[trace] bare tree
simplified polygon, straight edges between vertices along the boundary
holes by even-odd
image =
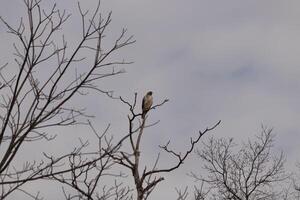
[[[298,199],[299,200],[300,198],[300,188],[299,177],[300,179],[299,171],[294,173],[293,174],[293,175],[291,179],[292,185],[292,189],[293,187],[292,192],[293,190],[292,194],[294,195],[294,199]],[[296,165],[298,168],[299,169],[300,169],[300,165],[299,161]]]
[[[272,129],[269,129],[262,127],[262,131],[260,135],[258,135],[254,141],[249,141],[241,146],[242,147],[238,150],[238,146],[234,144],[233,139],[217,139],[211,138],[202,150],[196,152],[204,163],[204,169],[209,173],[207,177],[200,177],[193,173],[192,176],[197,180],[203,181],[209,185],[212,195],[211,199],[257,200],[262,199],[266,200],[283,199],[286,197],[280,185],[288,177],[284,170],[285,157],[282,152],[278,155],[274,155],[272,151],[274,136],[272,133]]]
[[[111,156],[117,163],[130,170],[135,184],[135,189],[137,194],[136,197],[137,200],[143,200],[147,199],[158,183],[164,180],[163,173],[169,173],[175,170],[181,166],[190,154],[194,149],[195,145],[199,142],[203,135],[210,131],[214,129],[219,125],[221,121],[219,121],[214,125],[210,128],[207,128],[203,131],[199,131],[198,135],[194,138],[190,138],[190,142],[189,146],[186,151],[182,153],[180,151],[179,153],[169,148],[170,140],[166,145],[160,146],[162,150],[175,159],[175,164],[174,164],[167,168],[159,168],[158,166],[160,155],[159,153],[152,167],[146,166],[142,167],[140,162],[141,158],[141,142],[145,127],[146,128],[154,125],[159,122],[151,124],[146,124],[147,117],[140,117],[144,113],[136,112],[137,102],[137,94],[135,94],[133,102],[131,103],[125,100],[121,97],[120,98],[121,101],[128,106],[130,113],[128,116],[129,136],[129,140],[125,140],[129,143],[129,150],[123,150],[120,148],[116,154],[110,154]],[[169,101],[166,98],[162,103],[152,106],[150,110],[156,109]]]
[[[120,165],[130,170],[135,184],[136,196],[138,200],[147,199],[158,183],[164,180],[163,173],[169,173],[180,167],[194,149],[204,134],[212,130],[219,125],[220,121],[211,127],[199,132],[196,137],[191,139],[186,151],[182,153],[172,150],[169,146],[170,142],[159,147],[169,156],[175,159],[175,164],[165,168],[158,168],[159,155],[151,168],[146,166],[141,170],[141,143],[144,129],[155,124],[146,124],[147,117],[141,119],[142,113],[136,111],[137,99],[136,93],[132,104],[120,97],[120,101],[129,106],[128,124],[129,132],[116,141],[108,134],[110,125],[102,133],[95,129],[90,121],[86,120],[89,116],[83,109],[72,106],[72,100],[80,95],[87,95],[90,90],[113,97],[111,91],[99,87],[98,81],[105,78],[114,76],[125,72],[116,65],[131,64],[122,59],[117,61],[115,54],[118,50],[135,42],[132,36],[127,36],[126,29],[122,30],[119,36],[109,45],[110,41],[106,39],[106,31],[111,22],[111,12],[104,18],[100,10],[100,1],[92,12],[84,11],[78,2],[78,8],[81,18],[80,39],[70,47],[67,39],[62,32],[65,23],[70,19],[70,15],[58,9],[55,4],[50,10],[43,10],[41,0],[23,0],[26,10],[26,20],[22,17],[16,27],[10,24],[1,16],[0,19],[9,31],[16,39],[13,44],[14,50],[14,62],[5,63],[0,69],[0,91],[1,95],[0,110],[0,199],[5,199],[15,192],[20,192],[32,199],[39,200],[43,198],[39,193],[25,190],[24,184],[41,180],[54,181],[61,184],[65,199],[93,200],[97,199],[106,200],[111,199],[120,200],[133,199],[132,189],[119,180],[126,176],[119,169]],[[94,135],[96,149],[89,148],[90,142],[85,139],[80,139],[80,143],[70,152],[63,152],[55,156],[45,152],[41,161],[27,161],[22,165],[18,164],[17,155],[20,155],[20,150],[25,146],[41,140],[46,142],[57,138],[50,131],[52,127],[67,127],[82,124],[87,125],[89,132]],[[153,106],[151,110],[160,107],[168,101],[166,100],[161,103]],[[129,149],[123,148],[125,144],[129,144]],[[110,186],[107,182],[111,182]]]
[[[2,17],[0,19],[9,31],[16,39],[13,45],[15,52],[14,63],[10,62],[3,65],[0,69],[1,86],[0,121],[1,125],[0,134],[0,199],[6,199],[12,192],[19,191],[35,199],[40,199],[39,195],[33,195],[21,189],[25,183],[42,179],[53,179],[68,184],[77,189],[82,196],[90,199],[100,176],[102,176],[105,170],[111,167],[110,158],[107,153],[115,150],[119,147],[120,143],[113,147],[111,141],[106,138],[106,131],[102,134],[96,134],[99,141],[99,147],[97,151],[91,152],[86,152],[87,143],[83,142],[70,153],[62,154],[56,157],[44,153],[44,160],[40,162],[27,162],[20,166],[14,166],[16,157],[20,152],[21,148],[38,140],[52,140],[56,138],[47,131],[52,127],[65,127],[82,123],[81,118],[87,116],[83,109],[71,107],[72,100],[79,95],[85,95],[88,90],[92,90],[111,96],[112,92],[99,87],[97,83],[100,79],[117,75],[124,71],[115,66],[122,64],[130,64],[122,59],[119,61],[111,55],[126,46],[134,43],[132,36],[126,36],[126,29],[122,30],[119,36],[109,45],[105,38],[106,29],[111,24],[111,12],[104,18],[100,12],[100,1],[91,14],[83,10],[79,3],[78,6],[82,24],[78,33],[80,38],[74,48],[70,48],[65,37],[61,31],[71,15],[58,9],[55,4],[50,10],[43,10],[41,0],[24,0],[27,16],[19,20],[19,25],[15,27],[11,25]],[[87,174],[91,169],[95,169],[96,176],[90,180],[86,179],[82,182],[78,181],[79,177]],[[119,192],[121,187],[117,182],[112,189],[119,191],[113,194],[121,196],[128,191]],[[79,183],[87,186],[86,190],[80,190]],[[69,172],[69,178],[64,176]]]

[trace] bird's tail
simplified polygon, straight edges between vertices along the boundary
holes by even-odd
[[[145,119],[146,112],[143,112],[142,115],[142,119]]]

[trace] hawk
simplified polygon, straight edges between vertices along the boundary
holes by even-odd
[[[152,91],[150,91],[143,97],[142,106],[142,118],[144,119],[147,112],[150,110],[153,103]]]

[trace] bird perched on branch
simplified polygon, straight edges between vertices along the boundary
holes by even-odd
[[[150,110],[153,103],[152,91],[150,91],[143,97],[142,106],[142,119],[144,119],[147,112]]]

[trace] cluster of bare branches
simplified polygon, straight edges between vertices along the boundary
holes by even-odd
[[[295,199],[299,200],[300,198],[300,185],[299,181],[300,177],[299,173],[300,169],[299,171],[300,167],[300,163],[298,162],[296,165],[296,166],[298,169],[298,171],[294,173],[293,174],[291,178],[292,182],[292,193],[294,197],[294,199]]]
[[[127,36],[125,28],[111,45],[104,48],[103,44],[106,30],[111,22],[111,12],[107,17],[103,17],[100,12],[100,0],[91,15],[78,4],[82,22],[80,38],[74,48],[70,48],[63,34],[59,34],[70,17],[66,12],[58,9],[55,4],[50,10],[41,9],[42,0],[24,0],[27,16],[26,20],[22,17],[17,27],[10,25],[2,16],[0,19],[7,28],[9,33],[15,36],[14,50],[15,62],[4,64],[0,69],[1,88],[0,121],[1,126],[0,133],[0,199],[4,199],[14,191],[23,191],[21,186],[28,182],[43,179],[53,179],[75,188],[80,194],[90,199],[91,194],[94,193],[99,177],[103,175],[104,171],[111,167],[110,157],[101,149],[106,149],[106,152],[116,148],[111,147],[111,141],[106,141],[106,134],[97,136],[99,141],[105,141],[105,145],[101,146],[99,142],[99,149],[94,152],[85,152],[87,144],[83,142],[74,151],[55,157],[45,154],[42,162],[27,162],[22,166],[15,166],[14,161],[23,146],[38,140],[52,140],[56,138],[47,131],[49,127],[65,127],[82,123],[81,117],[88,117],[82,109],[70,106],[75,96],[84,95],[86,91],[91,90],[98,91],[111,96],[111,92],[98,87],[97,81],[106,77],[114,76],[123,72],[122,68],[115,70],[116,65],[129,64],[129,62],[112,60],[111,54],[135,42],[132,36]],[[79,177],[86,176],[94,170],[95,178],[79,181]],[[118,190],[122,187],[117,182],[113,188]],[[82,186],[86,186],[86,190],[82,190]],[[32,198],[39,199],[37,195]],[[125,189],[122,194],[126,193]],[[114,193],[120,195],[121,193]]]
[[[196,200],[207,200],[209,196],[210,192],[210,190],[206,190],[204,186],[204,182],[203,181],[199,187],[195,186],[193,188],[193,199]],[[189,199],[189,193],[187,185],[184,190],[181,190],[176,188],[177,196],[177,200],[185,200]]]
[[[122,141],[127,139],[130,135],[127,135],[120,140],[117,144],[113,145],[113,138],[107,136],[108,126],[103,133],[99,134],[90,122],[90,126],[97,139],[98,147],[95,152],[88,151],[87,153],[79,153],[79,148],[77,152],[68,156],[69,173],[51,174],[50,179],[62,183],[63,187],[63,192],[66,200],[77,199],[87,199],[91,200],[96,199],[110,199],[123,200],[132,199],[131,193],[132,189],[125,185],[121,182],[114,178],[122,178],[126,175],[114,172],[113,168],[115,163],[112,159],[110,155],[115,153],[121,146]],[[68,186],[77,192],[77,195],[72,192],[68,194],[64,188]],[[107,181],[113,179],[113,184],[110,186]],[[84,147],[87,143],[87,142],[81,145]],[[105,182],[104,186],[102,182]]]
[[[159,153],[153,165],[149,170],[145,165],[141,171],[141,152],[140,145],[145,128],[150,127],[158,123],[146,124],[147,115],[145,118],[138,118],[143,114],[135,111],[137,106],[137,93],[134,97],[133,104],[127,101],[120,97],[120,100],[129,107],[130,113],[128,116],[129,134],[129,150],[124,150],[120,149],[116,154],[111,154],[111,157],[119,164],[130,170],[135,184],[137,196],[136,200],[142,200],[147,199],[158,183],[164,180],[163,173],[168,173],[173,171],[181,166],[186,159],[192,152],[196,145],[200,140],[203,135],[212,130],[216,128],[220,123],[220,121],[210,128],[206,128],[203,132],[200,130],[196,138],[191,138],[189,146],[186,151],[182,153],[178,153],[168,147],[170,140],[166,145],[160,146],[161,149],[176,160],[175,164],[167,168],[160,168],[158,167],[160,155]],[[154,105],[150,110],[156,109],[169,101],[166,98],[162,103]]]
[[[287,199],[287,196],[283,188],[279,186],[283,181],[287,180],[288,176],[284,169],[285,158],[282,152],[278,155],[275,155],[272,151],[274,140],[274,136],[272,133],[272,129],[262,128],[261,134],[256,137],[257,140],[245,142],[240,149],[235,152],[237,145],[233,143],[233,139],[217,139],[211,138],[202,150],[196,152],[204,163],[204,169],[209,173],[207,177],[200,176],[200,177],[193,173],[191,174],[195,179],[207,184],[213,195],[212,199],[234,199],[238,200],[277,199]]]
[[[191,153],[204,134],[214,129],[220,122],[198,134],[197,138],[191,139],[189,148],[183,153],[178,153],[169,148],[169,143],[159,147],[166,153],[177,160],[176,164],[168,168],[158,169],[159,154],[151,170],[145,166],[144,170],[140,171],[141,142],[144,129],[155,124],[146,125],[146,119],[140,118],[142,114],[136,111],[137,99],[137,94],[135,94],[133,105],[121,98],[122,102],[129,106],[130,113],[128,117],[129,133],[117,141],[113,141],[113,137],[108,134],[109,126],[101,133],[94,128],[91,122],[85,119],[89,117],[83,109],[71,106],[73,99],[77,96],[88,94],[89,89],[112,97],[112,92],[99,87],[98,81],[104,78],[114,76],[124,72],[122,69],[115,69],[116,65],[131,64],[123,60],[119,61],[111,55],[122,48],[135,42],[132,36],[127,36],[126,29],[122,30],[119,36],[109,46],[105,36],[106,31],[111,22],[111,12],[104,18],[100,11],[100,0],[93,12],[84,11],[78,2],[78,8],[81,18],[80,39],[70,47],[62,31],[65,24],[70,19],[70,15],[58,9],[55,4],[50,10],[43,10],[41,0],[24,0],[27,18],[21,18],[17,27],[10,24],[1,16],[0,19],[7,29],[16,39],[13,45],[15,58],[13,63],[6,63],[0,69],[0,91],[1,95],[0,112],[0,121],[1,125],[0,134],[0,199],[5,199],[15,192],[19,192],[32,199],[38,200],[43,199],[39,192],[26,191],[23,186],[28,183],[41,180],[54,181],[61,184],[65,200],[76,199],[84,200],[103,199],[128,200],[136,197],[132,193],[133,189],[129,187],[119,180],[126,176],[120,170],[120,165],[130,170],[135,184],[136,196],[138,200],[146,199],[158,183],[165,179],[159,174],[171,172],[180,167]],[[97,143],[92,150],[87,139],[80,139],[80,143],[70,152],[62,152],[56,156],[46,153],[41,153],[43,157],[41,161],[27,161],[21,166],[17,164],[17,157],[24,146],[41,140],[45,142],[56,139],[55,135],[49,133],[50,127],[65,127],[82,124],[90,126],[89,132],[93,134]],[[128,143],[131,147],[128,152],[122,148],[124,143]],[[169,100],[164,100],[161,104],[153,105],[152,110],[164,104]]]

